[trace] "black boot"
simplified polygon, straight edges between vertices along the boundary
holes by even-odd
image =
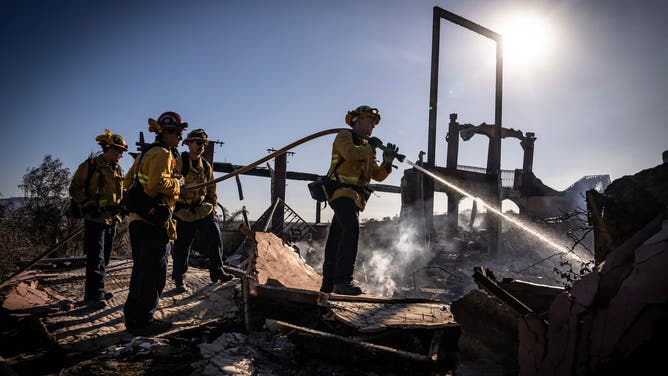
[[[346,282],[348,283],[337,283],[334,285],[333,292],[337,294],[345,295],[349,295],[354,296],[363,294],[362,290],[351,282]]]
[[[164,332],[168,330],[172,327],[172,322],[167,320],[153,319],[153,318],[144,323],[139,325],[135,324],[126,323],[126,331],[136,336],[149,336],[157,334]]]
[[[179,293],[184,293],[188,291],[187,287],[183,278],[178,278],[174,280],[175,284],[175,292],[181,294]]]
[[[233,279],[235,277],[231,274],[227,273],[223,271],[216,271],[218,272],[210,273],[212,283],[218,283],[216,282],[224,283],[229,281]]]
[[[331,283],[325,282],[324,279],[319,290],[320,292],[327,293],[331,293],[333,290],[333,283]]]

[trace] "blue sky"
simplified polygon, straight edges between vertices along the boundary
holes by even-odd
[[[5,143],[0,150],[0,192],[5,198],[22,194],[17,186],[27,168],[38,165],[47,153],[59,158],[73,171],[89,152],[99,150],[93,139],[107,128],[124,136],[131,146],[138,140],[139,130],[148,135],[146,120],[168,110],[180,112],[193,128],[205,128],[212,139],[226,142],[215,150],[216,160],[245,165],[265,156],[267,148],[278,148],[315,131],[343,126],[346,111],[364,103],[380,108],[383,119],[373,135],[397,144],[412,161],[427,144],[432,8],[437,5],[499,32],[514,14],[527,11],[545,20],[552,36],[541,58],[531,60],[505,55],[503,126],[537,133],[534,173],[548,185],[560,191],[586,174],[610,174],[613,179],[660,164],[662,151],[668,149],[668,70],[666,8],[664,1],[481,1],[158,1],[3,1],[0,5],[0,107],[4,120]],[[461,123],[493,123],[494,43],[452,24],[442,22],[437,164],[445,165],[445,136],[449,113],[457,112]],[[234,210],[246,205],[255,219],[269,204],[269,180],[243,176],[245,201],[239,201],[233,179],[219,184],[220,203]],[[297,148],[289,159],[288,170],[325,173],[333,138],[329,136]],[[306,219],[313,219],[315,206],[302,182],[288,182],[286,201]],[[380,193],[369,202],[363,218],[390,216],[400,213],[399,195]],[[460,164],[485,166],[487,141],[480,136],[460,145]],[[505,140],[502,147],[502,169],[521,168],[521,148],[516,140]],[[404,165],[385,182],[398,186]],[[127,154],[120,163],[127,171],[133,159]],[[445,212],[444,200],[439,196],[436,212]],[[323,218],[332,216],[328,208]]]

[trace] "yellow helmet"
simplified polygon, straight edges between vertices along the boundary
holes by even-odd
[[[347,125],[352,126],[354,122],[358,119],[359,116],[364,114],[371,115],[376,118],[376,124],[380,123],[381,117],[378,108],[374,108],[367,105],[361,105],[355,109],[347,112],[345,119]]]
[[[97,141],[99,145],[103,147],[107,146],[114,147],[121,149],[124,151],[128,151],[128,147],[123,137],[117,134],[112,134],[109,129],[105,129],[105,134],[97,136],[95,140]]]

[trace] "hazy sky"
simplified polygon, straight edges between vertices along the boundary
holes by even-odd
[[[560,191],[584,175],[609,174],[613,179],[660,164],[662,151],[668,149],[668,66],[666,17],[668,1],[513,1],[509,0],[413,1],[41,1],[0,1],[0,102],[5,142],[0,151],[0,192],[5,198],[22,194],[17,186],[27,168],[37,166],[47,153],[59,158],[72,170],[91,152],[99,149],[93,139],[107,128],[124,136],[133,149],[140,130],[148,135],[146,120],[168,110],[179,112],[192,128],[205,128],[212,139],[226,142],[215,150],[216,160],[245,165],[265,156],[267,148],[278,148],[316,131],[344,126],[345,112],[361,104],[379,107],[383,120],[373,133],[386,142],[395,142],[412,161],[427,146],[432,10],[437,5],[500,33],[522,24],[515,16],[530,13],[546,31],[543,39],[512,49],[507,45],[504,68],[503,126],[537,133],[533,171],[546,184]],[[445,137],[449,113],[458,113],[460,123],[493,123],[494,43],[444,20],[442,26],[437,164],[445,165]],[[217,186],[221,203],[233,210],[246,205],[255,219],[269,206],[269,179],[241,176],[246,198],[239,202],[233,178]],[[328,166],[333,135],[297,148],[289,159],[288,170],[323,174]],[[304,182],[288,181],[286,202],[307,219],[314,218],[315,204],[310,198]],[[399,194],[380,193],[372,198],[362,218],[390,216],[400,212]],[[460,145],[460,163],[485,167],[487,140],[479,135]],[[521,148],[516,140],[503,140],[502,169],[521,168]],[[400,166],[385,183],[398,185],[405,166]],[[532,29],[519,31],[520,37],[543,35]],[[133,158],[127,154],[121,163],[127,172]],[[446,210],[440,196],[436,212]],[[328,220],[332,210],[326,209],[322,216]],[[526,54],[536,48],[534,57]]]

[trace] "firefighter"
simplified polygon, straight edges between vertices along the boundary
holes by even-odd
[[[184,180],[180,175],[174,173],[178,154],[175,148],[182,139],[182,132],[188,125],[179,114],[171,111],[160,115],[157,120],[149,119],[149,131],[156,134],[155,141],[137,157],[131,169],[123,180],[128,187],[127,200],[141,201],[136,199],[137,195],[143,198],[144,203],[139,210],[137,204],[130,211],[130,221],[129,228],[133,262],[129,291],[123,310],[125,317],[126,330],[135,335],[149,335],[162,332],[170,328],[172,324],[167,320],[153,318],[161,294],[165,286],[167,271],[168,243],[176,238],[176,222],[171,217]]]
[[[393,157],[398,150],[393,144],[388,144],[380,166],[375,159],[375,149],[383,144],[377,137],[371,137],[368,141],[359,135],[370,137],[374,128],[380,121],[381,117],[378,109],[363,105],[347,113],[345,120],[353,131],[342,130],[338,133],[333,143],[330,167],[327,175],[333,180],[329,194],[328,203],[334,211],[327,240],[323,265],[323,280],[320,290],[325,293],[332,292],[347,295],[358,295],[363,292],[353,281],[353,271],[358,249],[359,227],[359,212],[364,210],[367,201],[372,191],[368,187],[370,180],[382,181],[391,173]]]
[[[86,257],[86,270],[84,294],[84,302],[88,305],[100,309],[108,306],[106,301],[113,295],[105,291],[104,281],[116,232],[116,225],[122,221],[119,205],[122,197],[123,187],[123,173],[118,161],[128,149],[124,138],[105,129],[105,133],[95,139],[102,148],[102,152],[96,156],[89,158],[78,166],[69,187],[69,194],[84,216],[84,242],[83,246]]]
[[[217,202],[216,185],[212,184],[199,189],[182,191],[176,204],[175,216],[177,223],[177,238],[172,249],[173,268],[171,277],[174,281],[177,293],[188,291],[184,280],[188,267],[188,262],[190,250],[196,232],[203,238],[205,247],[204,251],[209,260],[209,272],[212,283],[230,281],[234,277],[223,270],[223,248],[218,227],[214,220]],[[189,133],[183,144],[188,146],[188,151],[182,153],[177,163],[177,169],[183,176],[187,185],[207,182],[213,179],[213,167],[202,156],[208,144],[208,134],[202,129],[195,129]]]

